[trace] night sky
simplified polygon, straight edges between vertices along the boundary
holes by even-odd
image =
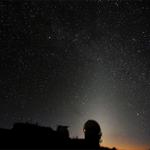
[[[38,122],[39,125],[50,126],[55,129],[57,125],[68,125],[71,137],[77,136],[83,138],[82,128],[84,123],[89,119],[95,119],[100,123],[103,134],[103,141],[102,145],[119,148],[125,150],[147,150],[150,146],[150,47],[150,2],[141,0],[134,1],[132,0],[83,0],[41,0],[23,1],[5,0],[0,2],[0,128],[11,128],[15,122],[26,122],[34,123]]]

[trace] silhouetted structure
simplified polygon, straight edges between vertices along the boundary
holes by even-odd
[[[1,141],[0,148],[40,148],[59,149],[94,149],[107,150],[111,150],[108,148],[101,147],[99,146],[99,142],[100,140],[102,135],[100,126],[99,125],[96,121],[92,120],[88,120],[85,124],[83,130],[85,135],[85,139],[71,139],[69,136],[68,126],[58,126],[56,130],[56,131],[49,127],[45,127],[39,126],[36,124],[22,123],[18,123],[14,124],[13,128],[9,130],[7,129],[0,129],[0,133]]]
[[[92,120],[88,120],[84,125],[84,129],[83,129],[85,137],[86,145],[87,143],[87,148],[99,148],[99,143],[102,135],[100,126],[96,121]]]

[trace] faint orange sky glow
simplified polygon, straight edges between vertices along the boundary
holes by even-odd
[[[137,144],[135,143],[131,143],[121,142],[121,143],[114,140],[111,141],[111,142],[108,140],[107,139],[104,143],[103,141],[101,145],[104,146],[112,148],[114,147],[118,149],[116,150],[150,150],[150,145],[142,145],[141,143],[141,146],[138,142]]]

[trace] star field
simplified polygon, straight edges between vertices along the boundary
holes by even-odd
[[[22,121],[37,122],[41,125],[54,127],[59,124],[70,125],[71,136],[77,136],[82,137],[82,126],[87,119],[95,119],[100,123],[103,134],[103,143],[109,146],[115,146],[124,149],[130,149],[130,147],[139,147],[143,150],[150,147],[150,118],[150,62],[149,58],[150,40],[150,25],[149,21],[150,15],[150,5],[148,1],[142,0],[130,1],[132,0],[84,0],[74,1],[70,0],[34,1],[0,1],[0,100],[0,127],[10,128],[17,121]]]

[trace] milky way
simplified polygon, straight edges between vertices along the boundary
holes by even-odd
[[[150,147],[150,118],[150,62],[149,58],[150,42],[150,5],[148,1],[139,0],[135,1],[113,0],[97,0],[63,1],[59,0],[47,1],[0,1],[0,100],[0,127],[11,128],[14,122],[37,122],[41,125],[55,127],[59,124],[70,125],[71,136],[77,136],[82,137],[82,126],[87,119],[95,119],[100,123],[103,133],[103,141],[110,146],[114,146],[123,148],[140,146],[144,148]]]

